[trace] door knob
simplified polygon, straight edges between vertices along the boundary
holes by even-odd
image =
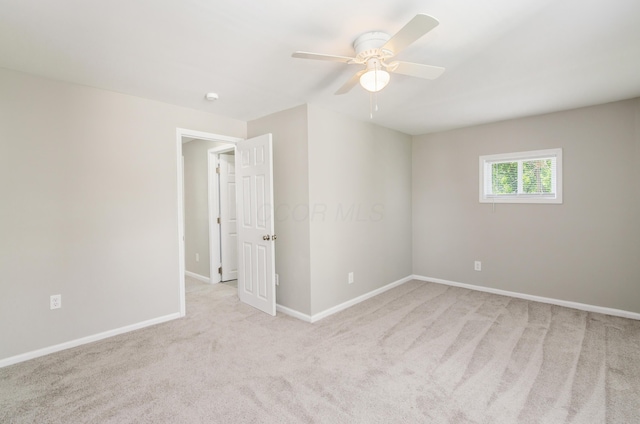
[[[272,235],[271,239],[274,240],[276,240],[277,236],[278,235],[273,234],[275,235]]]
[[[264,235],[263,238],[263,240],[267,241],[270,240],[270,236],[268,235]]]

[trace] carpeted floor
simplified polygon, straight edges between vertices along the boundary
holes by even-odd
[[[312,325],[281,314],[273,318],[239,302],[234,288],[223,284],[205,285],[190,280],[187,292],[188,317],[0,369],[0,423],[493,423],[640,423],[640,322],[414,280]]]

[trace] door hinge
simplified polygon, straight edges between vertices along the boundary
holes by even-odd
[[[220,224],[221,222],[221,218],[219,217],[217,217],[217,224]]]
[[[219,267],[218,269],[218,273],[221,274],[222,274],[222,267]]]
[[[220,174],[220,167],[218,167],[220,166],[216,167],[216,173],[219,174]]]

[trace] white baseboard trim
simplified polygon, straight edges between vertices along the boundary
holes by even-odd
[[[581,310],[632,319],[636,320],[640,320],[640,313],[633,312],[610,308],[568,301],[514,292],[487,287],[468,284],[435,278],[417,275],[413,275],[411,279],[457,287],[478,291],[528,300],[534,301]]]
[[[308,315],[287,307],[277,304],[276,306],[276,310],[277,312],[281,312],[285,314],[301,320],[307,322],[311,323],[312,321],[312,317]]]
[[[350,300],[319,313],[311,316],[311,323],[315,322],[355,305],[366,300],[412,280],[412,276],[408,276],[379,288],[369,292]]]
[[[313,323],[357,304],[382,293],[398,286],[412,280],[414,276],[409,276],[391,283],[338,305],[337,305],[317,314],[311,316],[292,309],[281,305],[276,305],[276,310],[283,313],[306,322]]]
[[[55,345],[25,353],[2,359],[0,359],[0,368],[1,368],[32,359],[71,348],[97,341],[150,326],[173,320],[181,317],[180,313],[175,313],[168,315],[144,321],[138,323],[92,335]]]
[[[210,278],[208,277],[206,277],[196,273],[188,271],[185,271],[185,275],[192,278],[196,279],[205,283],[210,283]]]

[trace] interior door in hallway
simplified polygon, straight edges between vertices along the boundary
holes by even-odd
[[[238,279],[237,241],[236,193],[235,155],[228,153],[219,154],[220,160],[220,219],[221,243],[222,281],[228,281]]]
[[[272,167],[272,138],[271,133],[254,138],[238,142],[236,152],[237,211],[238,251],[238,293],[240,300],[263,311],[272,315],[276,315],[275,278],[274,225]]]

